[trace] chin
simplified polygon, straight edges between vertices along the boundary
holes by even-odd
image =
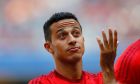
[[[58,59],[65,64],[75,64],[81,61],[82,61],[82,59],[83,53],[75,53],[67,55],[66,56],[62,58],[63,57],[59,58]]]
[[[82,55],[72,55],[74,56],[70,56],[67,60],[67,62],[72,63],[76,63],[82,60]]]

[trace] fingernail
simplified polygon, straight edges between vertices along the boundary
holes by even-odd
[[[95,38],[98,40],[100,40],[100,37],[98,36]]]
[[[117,44],[119,44],[119,41],[117,41]]]

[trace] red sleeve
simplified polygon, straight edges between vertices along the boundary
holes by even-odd
[[[140,39],[138,40],[127,47],[125,50],[118,59],[115,65],[115,74],[117,81],[128,84],[140,84],[140,79],[139,81],[140,77]]]
[[[28,84],[53,84],[49,82],[50,81],[38,79],[33,79],[35,80],[30,80]]]
[[[38,84],[42,84],[38,82],[40,81],[36,80],[30,80],[28,84]]]

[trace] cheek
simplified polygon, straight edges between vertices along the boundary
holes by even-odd
[[[65,52],[66,46],[63,42],[55,42],[53,48],[54,48],[54,52],[59,53]]]
[[[80,40],[78,40],[82,47],[83,45],[84,47],[84,38],[82,37],[80,38],[78,39]]]
[[[82,44],[82,49],[83,53],[85,51],[85,47],[83,42]]]
[[[80,42],[81,47],[83,52],[84,52],[85,48],[84,42],[84,38],[82,38],[82,40]]]

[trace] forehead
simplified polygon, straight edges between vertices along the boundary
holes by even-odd
[[[50,28],[51,28],[51,31],[56,31],[61,28],[69,27],[73,26],[80,27],[79,21],[78,23],[76,20],[72,19],[63,19],[65,20],[61,20],[52,24]]]

